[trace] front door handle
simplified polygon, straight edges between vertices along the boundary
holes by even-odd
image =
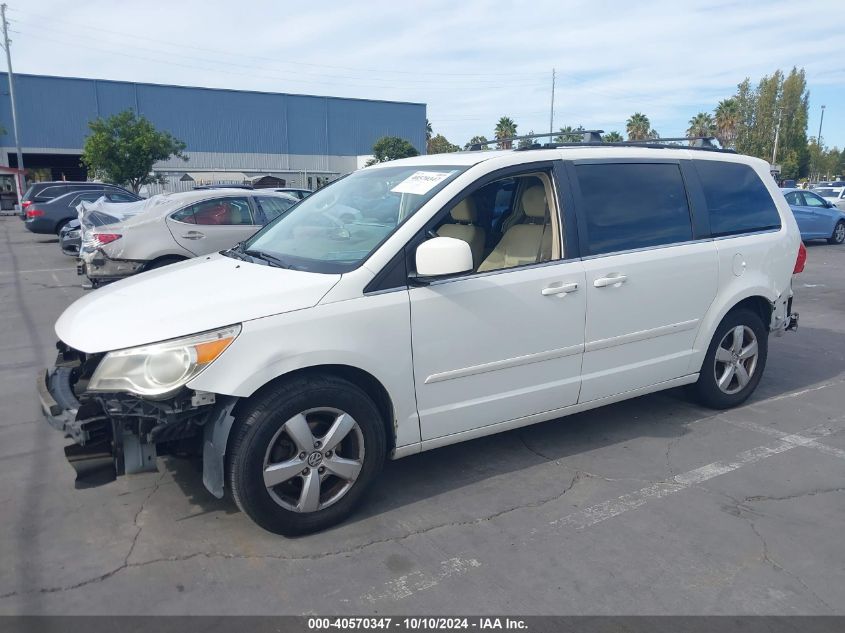
[[[544,296],[563,296],[569,293],[577,291],[578,287],[578,283],[571,283],[556,285],[552,285],[541,290],[541,294]]]
[[[196,231],[189,231],[181,236],[185,239],[196,240],[204,238],[206,236],[202,232]]]
[[[596,279],[593,283],[594,287],[598,288],[607,287],[618,287],[627,281],[627,275],[615,274],[615,273],[605,277]]]

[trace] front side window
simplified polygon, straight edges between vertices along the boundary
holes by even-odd
[[[263,251],[289,267],[313,272],[340,273],[355,269],[399,226],[415,213],[439,191],[467,168],[417,165],[413,166],[390,166],[362,169],[312,194],[260,231],[246,242],[244,250]]]
[[[780,217],[771,195],[755,171],[746,164],[708,160],[695,160],[694,164],[699,175],[709,212],[711,233],[714,237],[727,236],[757,231],[777,229],[781,227]]]
[[[806,206],[822,208],[827,208],[827,203],[823,199],[813,194],[809,193],[804,193],[803,195],[805,202]]]
[[[468,243],[472,252],[474,272],[486,272],[545,262],[560,257],[558,217],[550,174],[546,172],[536,172],[493,181],[459,200],[447,215],[432,230],[439,236],[460,239]]]
[[[679,165],[656,163],[601,163],[576,165],[575,169],[581,193],[583,212],[586,217],[589,253],[593,255],[685,242],[693,238],[687,195]]]

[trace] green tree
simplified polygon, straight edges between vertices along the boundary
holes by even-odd
[[[538,143],[537,139],[523,139],[518,142],[518,148],[525,149],[530,148]],[[530,130],[527,135],[529,136],[534,134],[534,130]]]
[[[431,122],[427,119],[426,120],[426,140],[427,142],[431,140],[433,134],[433,130]]]
[[[637,111],[626,121],[626,131],[628,135],[628,140],[644,140],[650,138],[655,131],[651,128],[651,123],[646,115]]]
[[[731,148],[735,145],[739,126],[741,121],[741,115],[739,102],[737,98],[730,98],[721,100],[714,111],[715,117],[716,135],[722,147]]]
[[[611,132],[604,134],[602,138],[603,142],[611,143],[615,143],[624,141],[623,136],[619,132],[615,131],[611,131]]]
[[[150,174],[154,164],[159,161],[163,161],[175,156],[187,161],[187,157],[181,152],[187,147],[185,143],[175,138],[168,132],[157,130],[149,120],[130,109],[104,119],[100,118],[89,123],[91,132],[85,140],[81,160],[96,177],[118,184],[128,185],[136,194],[142,185],[162,181],[162,177]]]
[[[489,141],[486,137],[482,135],[474,135],[464,146],[464,150],[470,150],[473,145],[480,144],[482,149],[488,149],[488,145],[484,145]]]
[[[753,90],[749,77],[740,83],[734,98],[738,104],[739,116],[735,147],[739,152],[772,161],[775,135],[779,138],[775,162],[781,165],[782,178],[798,178],[808,175],[811,167],[810,149],[807,142],[807,127],[809,100],[804,70],[793,67],[787,75],[779,69],[770,76],[764,76]]]
[[[517,125],[510,117],[501,117],[498,122],[495,128],[495,139],[506,139],[511,138],[517,135]],[[502,140],[496,145],[500,149],[512,149],[512,141]]]
[[[700,112],[689,120],[689,126],[685,133],[689,137],[713,136],[716,132],[716,125],[711,115],[706,112]]]
[[[559,128],[559,134],[552,139],[556,143],[579,142],[583,135],[579,132],[585,128],[579,125],[576,129],[569,125]]]
[[[373,146],[373,159],[367,162],[368,165],[419,155],[418,150],[408,141],[399,137],[391,136],[386,136],[378,139]]]
[[[454,152],[460,151],[460,147],[451,143],[442,135],[438,134],[429,140],[427,154],[434,154]]]

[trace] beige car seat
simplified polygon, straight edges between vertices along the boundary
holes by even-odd
[[[473,258],[473,265],[477,266],[481,260],[485,244],[486,236],[484,229],[474,224],[477,218],[475,203],[471,198],[466,198],[453,207],[450,213],[452,222],[443,225],[438,229],[437,234],[442,237],[449,237],[463,240],[469,244]]]
[[[545,190],[542,185],[534,185],[525,190],[522,196],[522,206],[526,217],[524,223],[517,224],[507,229],[500,241],[478,268],[478,272],[502,269],[527,264],[550,260],[552,253],[552,228],[547,219],[547,208]]]

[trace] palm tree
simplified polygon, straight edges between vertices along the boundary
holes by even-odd
[[[621,142],[624,140],[622,135],[619,132],[614,131],[604,134],[603,139],[602,137],[603,142],[612,143]]]
[[[700,112],[689,120],[689,127],[686,132],[688,137],[702,137],[713,136],[716,132],[716,125],[711,115],[706,112]],[[690,145],[694,142],[690,140]]]
[[[626,129],[628,136],[628,140],[643,140],[648,139],[653,131],[648,117],[642,113],[636,112],[626,121]]]
[[[715,110],[715,116],[716,134],[720,144],[724,147],[733,147],[736,141],[741,118],[739,103],[735,98],[729,98],[720,101]]]
[[[431,139],[433,135],[433,129],[431,124],[429,120],[427,118],[426,121],[426,141],[432,140]]]
[[[507,139],[516,136],[517,132],[517,125],[510,117],[501,117],[498,122],[495,128],[495,139]],[[496,145],[500,149],[512,149],[512,141],[501,141]]]
[[[567,126],[559,128],[559,135],[552,140],[556,143],[579,142],[583,135],[579,132],[585,128],[579,125],[577,129],[570,126]]]

